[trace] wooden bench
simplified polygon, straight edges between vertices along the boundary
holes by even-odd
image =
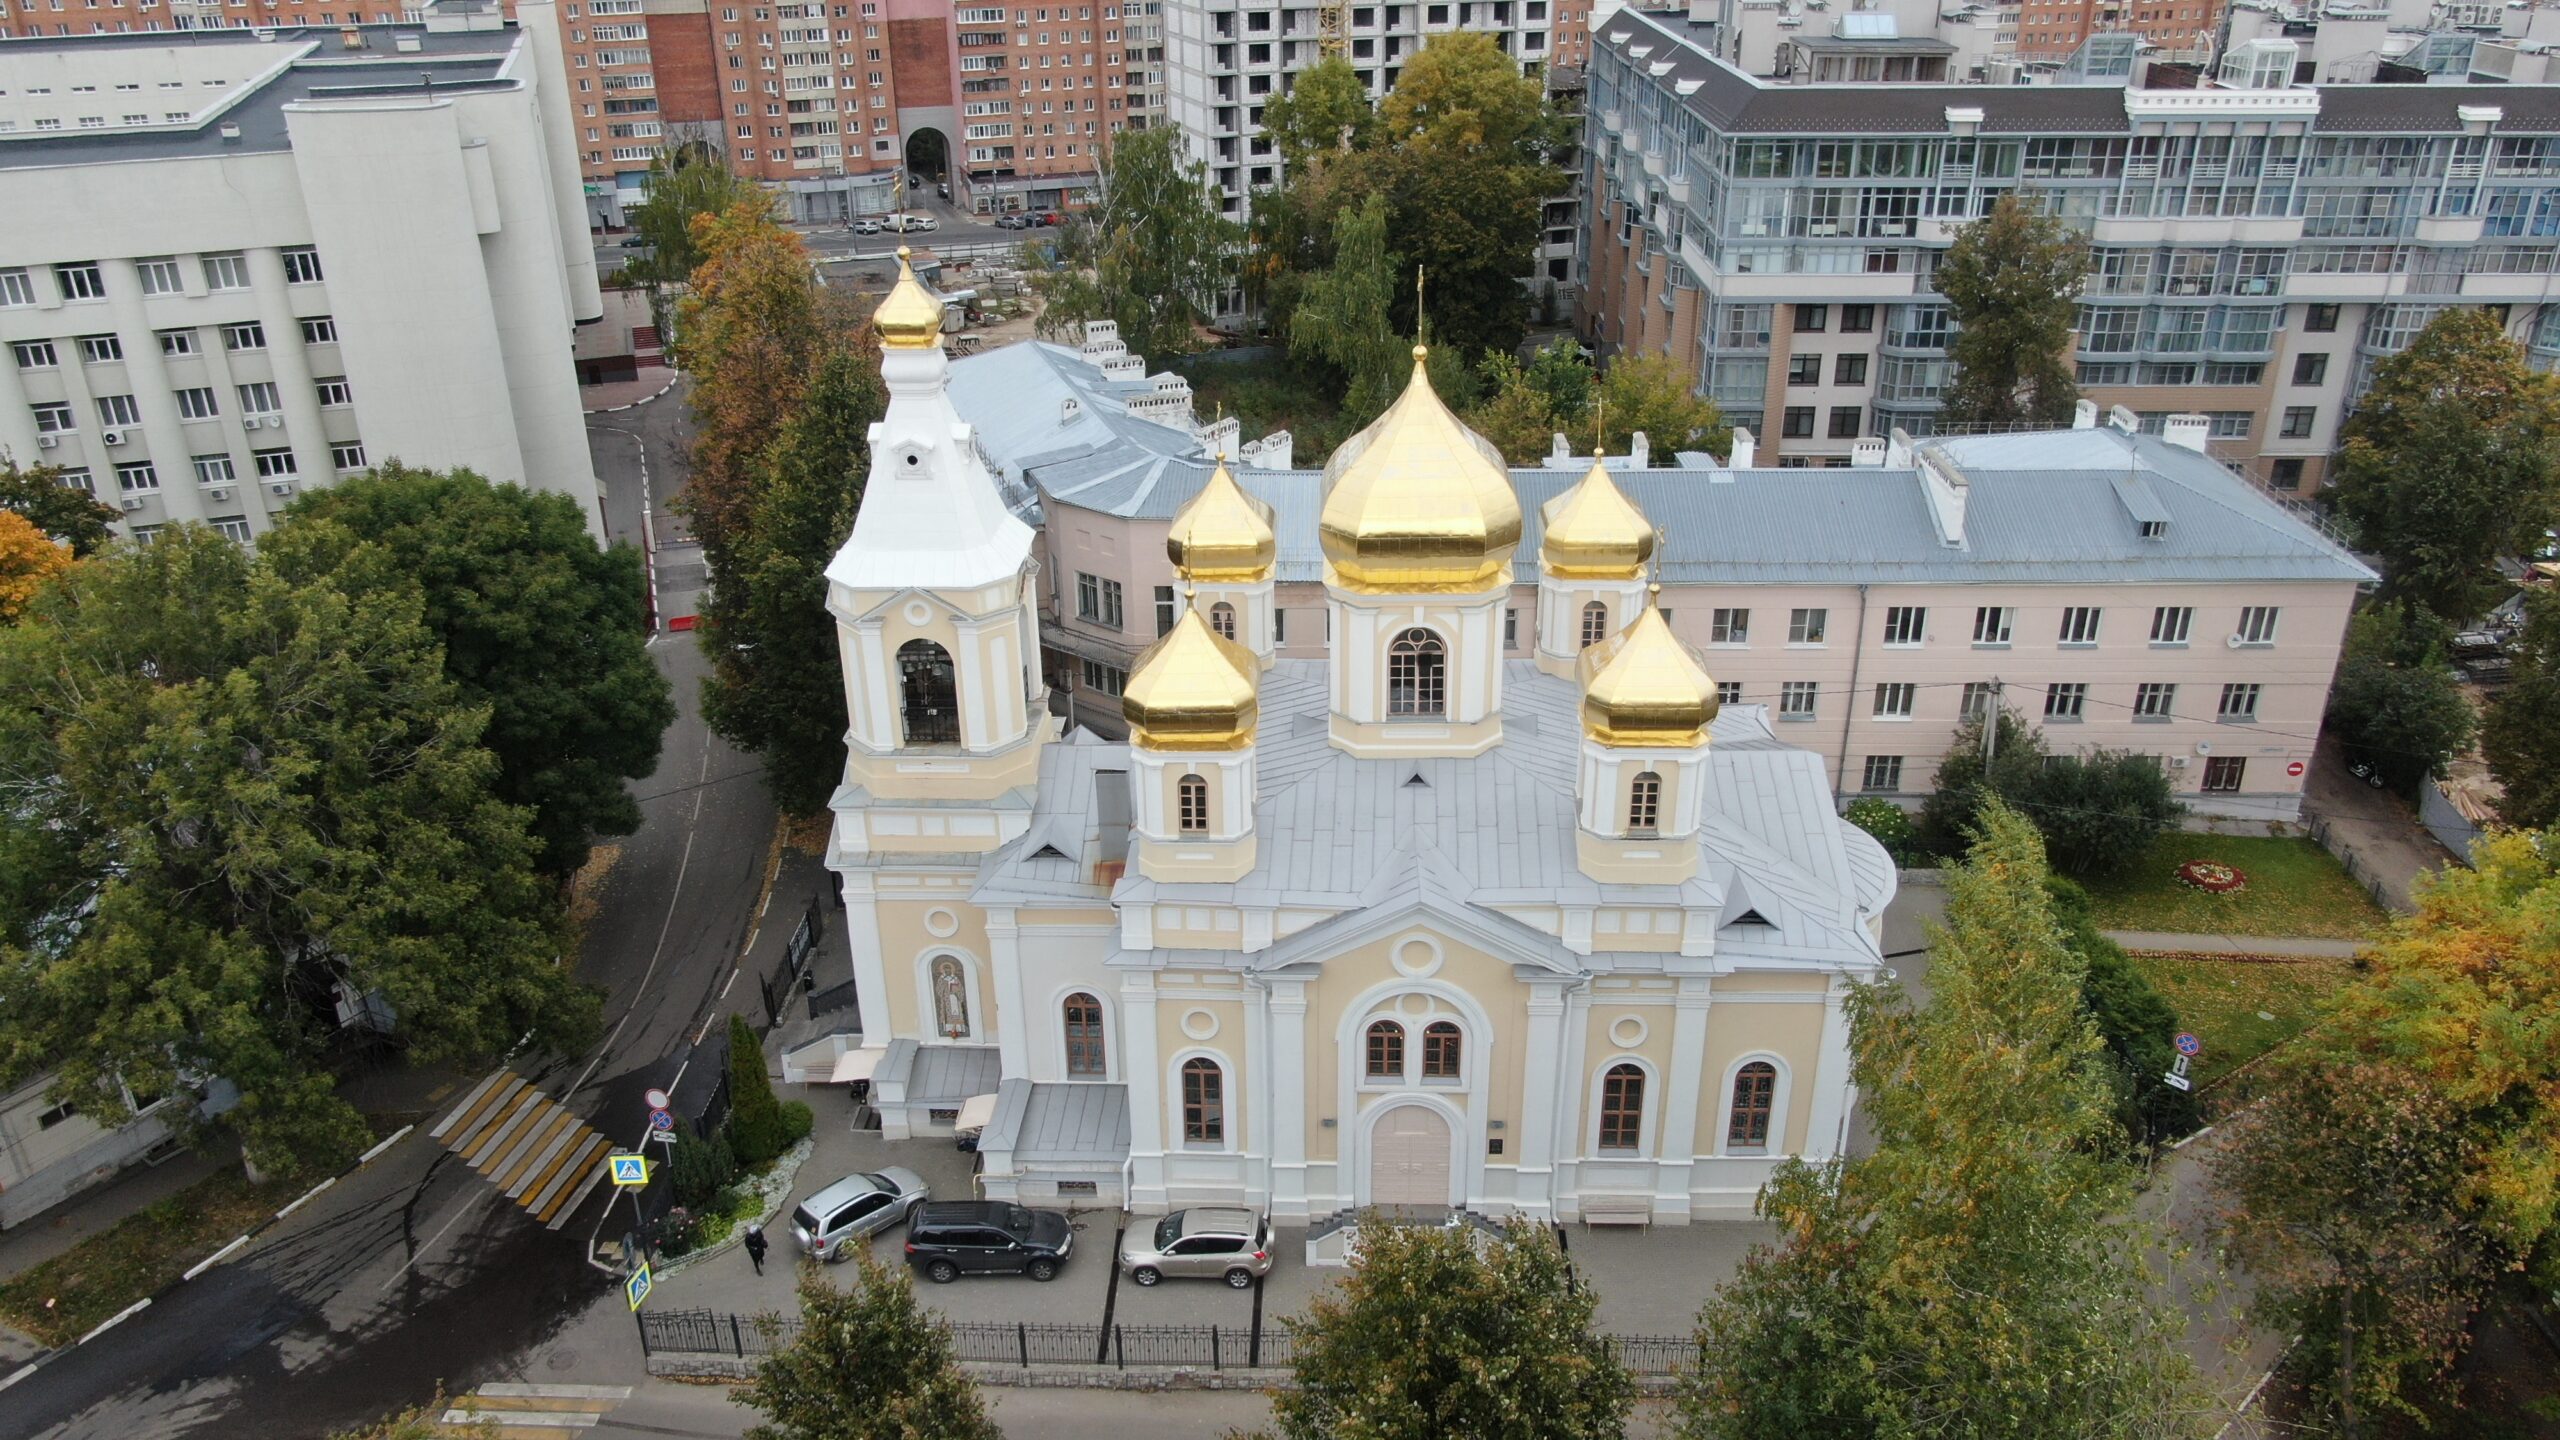
[[[1579,1201],[1579,1218],[1586,1228],[1602,1225],[1632,1225],[1649,1228],[1653,1204],[1649,1197],[1635,1196],[1589,1196]]]

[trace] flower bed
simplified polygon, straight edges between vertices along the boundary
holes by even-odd
[[[2194,859],[2182,863],[2177,869],[2177,878],[2181,884],[2212,894],[2231,894],[2245,889],[2248,882],[2246,875],[2234,867],[2217,861]]]

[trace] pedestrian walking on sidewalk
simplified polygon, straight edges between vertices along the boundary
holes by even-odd
[[[758,1276],[764,1274],[764,1264],[768,1243],[760,1224],[750,1224],[745,1233],[744,1246]]]

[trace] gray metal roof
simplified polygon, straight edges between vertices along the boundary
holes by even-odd
[[[960,1102],[977,1095],[995,1093],[1002,1073],[998,1047],[923,1043],[904,1037],[890,1040],[874,1072],[873,1085],[904,1083],[906,1103]]]
[[[1126,1084],[1034,1082],[1017,1076],[1001,1082],[996,1109],[980,1138],[980,1150],[986,1152],[1010,1152],[1016,1168],[1026,1164],[1121,1164],[1128,1156],[1132,1137]]]

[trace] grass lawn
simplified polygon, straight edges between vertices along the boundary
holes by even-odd
[[[2327,1001],[2355,973],[2353,962],[2335,959],[2258,961],[2204,956],[2133,955],[2132,961],[2177,1011],[2183,1028],[2201,1039],[2203,1051],[2194,1064],[2192,1078],[2200,1088],[2300,1033],[2318,1014]]]
[[[186,1269],[257,1224],[307,1185],[307,1181],[251,1185],[237,1168],[225,1170],[96,1234],[64,1254],[0,1284],[0,1321],[54,1347],[75,1341],[98,1324],[178,1278]]]
[[[2159,839],[2145,858],[2119,876],[2087,882],[2098,924],[2107,929],[2251,935],[2283,935],[2360,939],[2378,932],[2387,917],[2329,854],[2308,838],[2236,837],[2173,832]],[[2218,896],[2178,882],[2177,866],[2197,858],[2232,865],[2248,878],[2246,889]]]

